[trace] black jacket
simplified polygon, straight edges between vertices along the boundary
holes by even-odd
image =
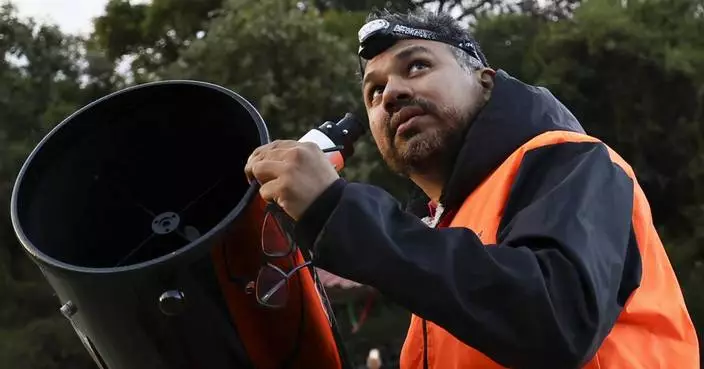
[[[299,221],[295,237],[301,246],[313,248],[317,266],[343,277],[374,287],[415,314],[439,325],[459,339],[503,365],[516,368],[574,368],[590,359],[608,334],[628,297],[639,284],[641,273],[640,257],[631,226],[633,182],[621,168],[611,162],[605,146],[600,143],[564,143],[527,152],[519,169],[501,220],[495,247],[486,247],[472,231],[462,228],[431,229],[419,219],[419,215],[406,212],[395,199],[378,187],[338,180],[317,199]],[[522,144],[542,133],[554,130],[584,132],[575,117],[545,89],[527,85],[498,70],[491,99],[470,126],[440,200],[447,213],[457,209],[479,184]]]

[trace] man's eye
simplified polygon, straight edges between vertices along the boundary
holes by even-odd
[[[379,97],[383,94],[384,88],[384,86],[382,86],[378,85],[380,86],[375,86],[370,89],[370,91],[369,95],[370,101],[374,101],[377,97]]]
[[[409,66],[409,73],[412,73],[421,70],[426,69],[430,66],[429,63],[422,61],[413,61]]]

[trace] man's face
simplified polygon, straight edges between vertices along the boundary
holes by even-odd
[[[470,72],[460,66],[448,45],[432,41],[411,39],[399,41],[393,46],[370,60],[366,65],[363,83],[363,95],[373,137],[385,161],[393,170],[406,175],[416,174],[423,175],[431,171],[443,170],[463,141],[463,131],[488,98],[488,92],[481,82],[483,71]]]

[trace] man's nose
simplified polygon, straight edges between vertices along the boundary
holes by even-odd
[[[406,105],[413,95],[412,89],[410,87],[406,82],[399,78],[390,78],[385,86],[382,98],[384,108],[388,114],[392,114],[396,112]]]

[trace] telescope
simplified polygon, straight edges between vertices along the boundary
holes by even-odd
[[[88,104],[61,122],[38,143],[23,165],[12,192],[11,219],[17,238],[58,296],[57,308],[66,317],[99,369],[128,369],[345,368],[349,366],[329,303],[313,267],[300,268],[309,257],[298,248],[281,258],[262,253],[264,225],[269,206],[259,195],[257,183],[249,183],[243,170],[248,157],[257,147],[270,142],[267,126],[257,110],[242,96],[221,86],[199,81],[174,80],[147,83],[126,88]],[[325,122],[300,139],[317,143],[321,149],[339,148],[325,154],[339,171],[352,153],[354,141],[364,133],[363,125],[349,113],[338,122]],[[286,273],[296,268],[301,269],[279,284],[276,294],[286,297],[284,303],[273,307],[262,302],[258,290],[266,264]]]

